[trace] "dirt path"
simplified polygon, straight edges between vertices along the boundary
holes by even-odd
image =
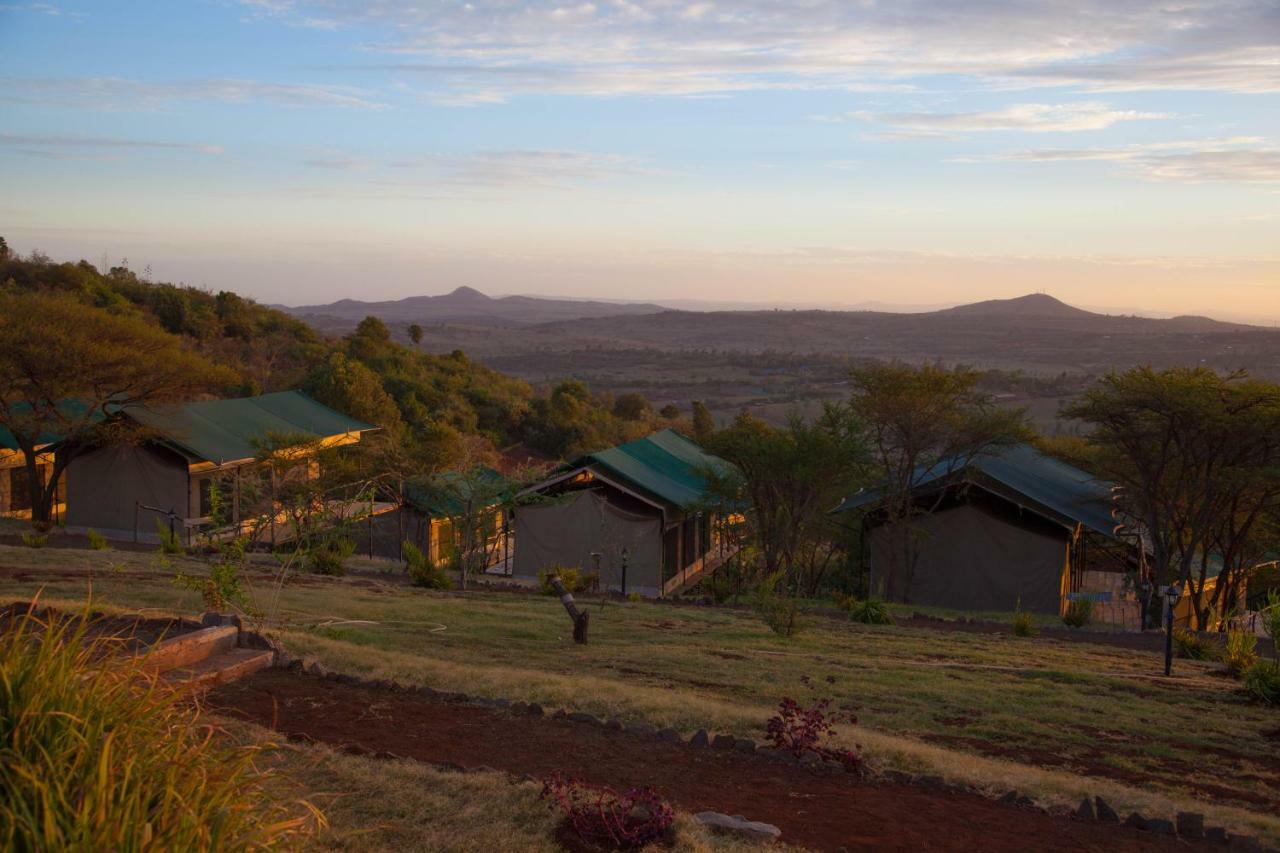
[[[1191,845],[1146,833],[1001,804],[976,795],[918,786],[859,782],[844,774],[828,775],[746,754],[687,746],[560,719],[517,715],[432,700],[417,694],[354,686],[278,670],[269,670],[211,693],[206,701],[213,710],[327,744],[467,767],[482,766],[542,778],[557,771],[591,782],[623,788],[649,783],[687,811],[716,810],[778,825],[785,840],[820,850],[901,851],[935,850],[1021,853],[1026,850],[1107,851],[1190,850]]]

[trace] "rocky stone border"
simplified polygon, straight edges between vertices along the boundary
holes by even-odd
[[[418,694],[429,699],[535,716],[543,716],[686,745],[693,749],[714,749],[749,754],[822,773],[863,773],[859,770],[809,752],[798,756],[790,751],[759,745],[753,740],[699,729],[686,739],[674,728],[660,728],[644,721],[625,723],[616,717],[606,720],[586,712],[559,709],[549,712],[538,703],[481,697],[423,686],[415,687],[387,679],[366,679],[330,670],[321,663],[293,656],[269,640],[261,639],[276,651],[276,667],[354,686]],[[1208,842],[1239,850],[1266,851],[1256,837],[1232,833],[1220,826],[1206,826],[1203,813],[1179,811],[1172,820],[1131,812],[1124,820],[1102,796],[1085,797],[1075,811],[1059,811],[1081,819],[1123,826],[1181,839]],[[922,786],[948,791],[989,796],[986,792],[966,785],[949,782],[940,776],[885,769],[877,778],[895,784]],[[766,834],[778,828],[736,816],[704,811],[694,818],[714,830],[749,835],[758,830]],[[1017,808],[1051,811],[1038,806],[1030,796],[1010,790],[995,800]],[[432,765],[440,769],[462,772],[494,772],[489,767],[466,768],[450,763]],[[349,754],[365,755],[369,752],[356,746],[341,750]],[[393,753],[373,753],[374,758],[401,758]]]

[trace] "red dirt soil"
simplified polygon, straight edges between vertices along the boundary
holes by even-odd
[[[923,786],[860,781],[849,775],[824,773],[732,751],[703,749],[562,719],[519,715],[430,699],[419,694],[355,686],[279,670],[265,670],[245,680],[217,688],[205,700],[211,710],[274,728],[289,736],[356,752],[387,753],[432,763],[495,769],[542,779],[555,772],[619,789],[651,784],[685,811],[713,810],[778,825],[784,841],[820,850],[974,851],[1020,853],[1033,848],[1072,851],[1192,850],[1194,845],[1149,833],[996,802],[974,794]]]

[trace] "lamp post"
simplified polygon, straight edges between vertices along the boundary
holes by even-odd
[[[624,597],[627,595],[627,572],[629,553],[628,548],[624,545],[621,550],[621,590]]]
[[[1174,583],[1160,589],[1165,601],[1166,617],[1165,671],[1165,677],[1171,676],[1173,626],[1174,620],[1174,608],[1182,593],[1181,588]]]

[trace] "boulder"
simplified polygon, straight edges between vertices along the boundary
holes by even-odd
[[[1181,838],[1196,840],[1203,839],[1205,835],[1205,829],[1204,814],[1180,811],[1176,815],[1176,823],[1177,833]]]
[[[677,743],[681,741],[680,733],[675,728],[667,727],[658,732],[658,736],[663,740]]]
[[[1175,825],[1173,821],[1159,818],[1151,818],[1146,821],[1148,830],[1159,834],[1171,836],[1175,834]]]
[[[1098,796],[1094,798],[1097,820],[1108,822],[1117,823],[1121,820],[1118,814],[1102,797]]]
[[[708,733],[704,730],[700,729],[691,736],[689,743],[690,747],[705,748],[710,745],[710,741]]]
[[[632,734],[644,736],[652,736],[657,734],[657,728],[649,723],[642,722],[638,722],[628,725],[626,731]]]
[[[568,718],[572,721],[596,725],[601,724],[601,721],[591,714],[583,712],[573,712],[568,714]]]
[[[1205,839],[1210,842],[1223,845],[1228,844],[1228,835],[1226,829],[1220,826],[1211,826],[1206,828],[1205,833]]]
[[[1093,801],[1086,796],[1075,811],[1075,815],[1080,818],[1088,820],[1095,820],[1097,817]]]
[[[1143,816],[1136,812],[1131,812],[1124,822],[1124,825],[1137,829],[1144,830],[1148,829],[1148,822]]]
[[[717,734],[712,742],[712,747],[718,749],[730,750],[735,748],[736,740],[733,736],[724,734]]]
[[[781,830],[773,825],[749,820],[741,816],[731,816],[716,812],[706,811],[694,815],[695,821],[717,833],[732,835],[751,840],[762,841],[770,841],[778,839],[781,835]]]
[[[756,750],[756,745],[754,741],[749,739],[736,739],[734,745],[734,749],[739,752],[750,754],[754,753]]]

